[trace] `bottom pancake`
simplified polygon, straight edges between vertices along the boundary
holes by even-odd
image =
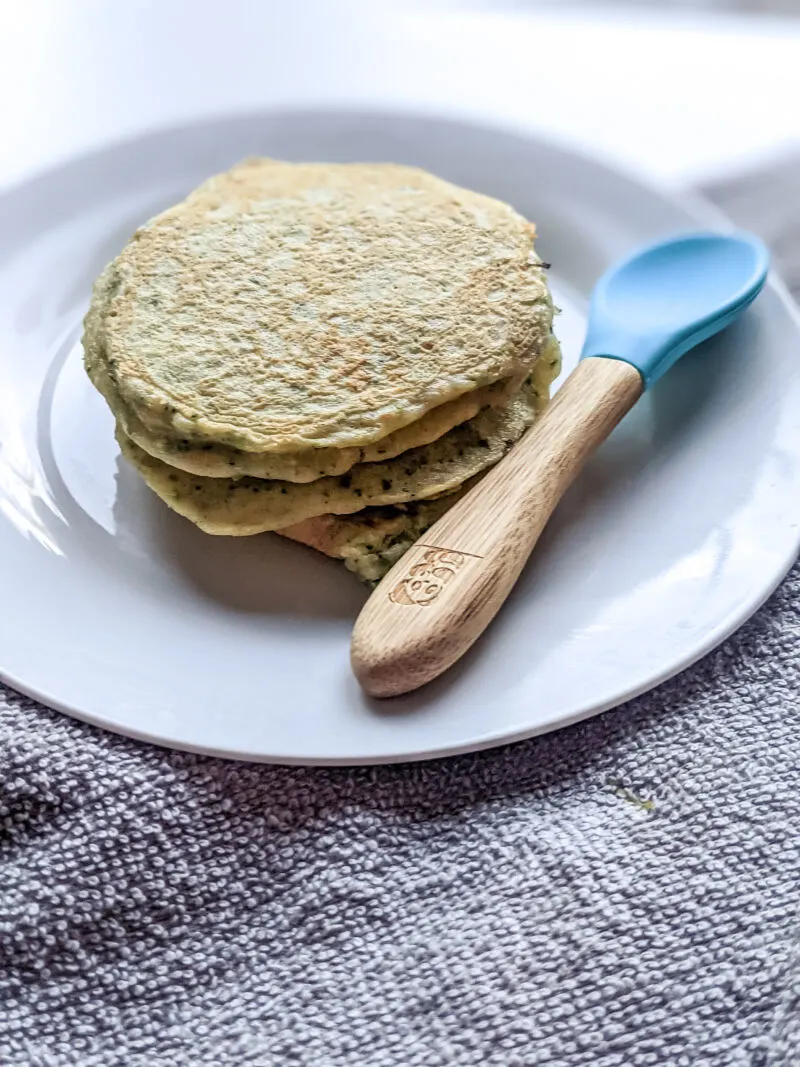
[[[330,557],[342,560],[347,568],[367,583],[374,583],[381,579],[422,534],[450,508],[478,478],[469,482],[458,491],[430,500],[401,505],[369,508],[350,516],[322,515],[274,532],[282,536],[304,544]]]

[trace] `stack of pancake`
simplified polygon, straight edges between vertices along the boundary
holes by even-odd
[[[296,164],[253,158],[206,182],[182,202],[141,227],[96,282],[84,332],[85,368],[115,414],[121,450],[163,502],[210,534],[246,535],[273,530],[339,558],[368,582],[379,578],[470,484],[504,455],[545,405],[561,359],[551,329],[553,310],[531,225],[505,203],[454,186],[421,170],[388,164]]]

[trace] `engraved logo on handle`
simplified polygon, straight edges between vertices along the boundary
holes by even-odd
[[[437,598],[459,569],[463,566],[467,559],[467,554],[452,550],[421,546],[426,549],[421,560],[409,569],[408,576],[402,579],[389,593],[389,599],[394,603],[412,606],[428,606]]]

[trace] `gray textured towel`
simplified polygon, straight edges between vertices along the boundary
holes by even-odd
[[[800,567],[753,621],[695,668],[632,704],[561,732],[493,752],[425,765],[336,771],[244,765],[160,750],[96,731],[0,689],[0,898],[0,1063],[9,1067],[164,1067],[168,1065],[362,1067],[646,1067],[769,1067],[800,1063],[800,963],[798,933],[800,714]],[[740,220],[761,230],[757,206],[776,203],[757,179],[716,197],[735,204]],[[778,221],[785,236],[792,202],[784,196]]]

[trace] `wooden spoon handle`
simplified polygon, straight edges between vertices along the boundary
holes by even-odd
[[[381,581],[356,620],[350,657],[356,677],[370,695],[385,697],[411,691],[441,674],[466,652],[493,618],[508,595],[558,501],[590,455],[640,397],[643,387],[640,373],[626,362],[597,356],[580,362],[544,413],[501,462],[425,533]]]

